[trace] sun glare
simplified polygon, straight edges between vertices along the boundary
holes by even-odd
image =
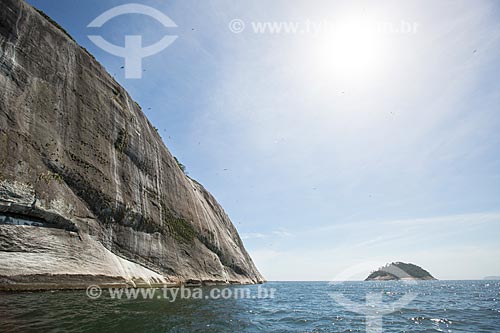
[[[316,72],[331,79],[349,80],[367,80],[373,77],[376,72],[380,70],[383,64],[383,39],[377,28],[376,22],[365,17],[360,18],[354,17],[350,17],[334,23],[333,25],[327,27],[327,31],[318,38],[314,40],[309,54]]]

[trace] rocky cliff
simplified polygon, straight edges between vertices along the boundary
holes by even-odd
[[[201,185],[184,174],[141,109],[126,92],[85,49],[81,47],[56,23],[21,0],[0,0],[0,289],[83,288],[90,284],[145,286],[199,282],[226,283],[258,283],[263,281],[228,216],[210,193]]]

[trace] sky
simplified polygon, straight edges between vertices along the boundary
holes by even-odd
[[[28,0],[58,22],[115,77],[138,103],[159,132],[170,151],[185,165],[190,176],[203,184],[218,200],[233,221],[258,268],[268,280],[334,280],[341,276],[354,280],[366,277],[370,271],[391,261],[411,262],[421,266],[440,279],[479,279],[500,273],[500,61],[500,4],[496,1],[378,1],[304,1],[180,1],[138,0],[134,2],[153,7],[168,16],[178,27],[165,27],[152,17],[136,13],[113,18],[99,28],[86,26],[104,11],[130,2],[117,0],[56,1]],[[153,44],[168,34],[178,38],[163,51],[143,59],[142,79],[125,78],[123,58],[102,51],[87,35],[100,35],[111,43],[124,46],[125,35],[142,35],[144,46]],[[270,23],[282,30],[271,32]]]

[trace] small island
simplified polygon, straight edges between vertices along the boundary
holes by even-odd
[[[436,280],[429,272],[418,266],[410,263],[397,262],[393,262],[384,266],[373,272],[364,280],[367,281],[379,281],[402,280]]]

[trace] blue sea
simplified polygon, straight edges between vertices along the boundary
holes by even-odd
[[[112,297],[110,290],[102,289],[100,297],[89,297],[86,290],[74,291],[0,293],[0,332],[28,332],[32,331],[51,332],[371,332],[500,332],[500,281],[421,281],[412,283],[395,281],[387,282],[321,282],[269,282],[259,286],[243,286],[191,288],[191,292],[198,288],[198,298],[167,298],[164,289],[155,290],[146,299],[139,295],[134,299]],[[218,298],[210,297],[217,294]],[[218,293],[211,293],[213,289]]]

